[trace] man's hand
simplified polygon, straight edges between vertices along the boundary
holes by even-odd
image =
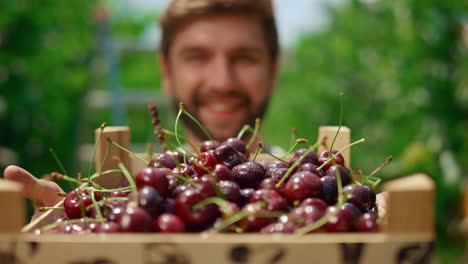
[[[57,194],[63,192],[63,191],[55,182],[43,180],[38,179],[25,170],[17,166],[12,165],[7,167],[4,172],[5,179],[19,183],[23,186],[23,195],[27,198],[33,201],[36,207],[47,206],[53,206],[59,202],[64,198]],[[34,215],[32,219],[33,220],[42,214],[36,210]]]

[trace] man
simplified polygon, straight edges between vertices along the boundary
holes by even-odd
[[[271,0],[173,0],[161,18],[162,34],[160,64],[162,71],[163,86],[166,93],[172,98],[173,103],[177,108],[179,102],[183,102],[187,110],[202,123],[215,140],[222,141],[237,134],[244,124],[254,125],[254,120],[258,117],[262,117],[267,107],[269,99],[274,90],[278,64],[279,44]],[[39,180],[23,169],[16,166],[8,166],[4,173],[6,179],[21,182],[24,186],[24,195],[40,206],[52,206],[62,199],[56,194],[62,190],[54,182]],[[206,138],[192,122],[186,120],[186,137],[195,145],[199,145]]]

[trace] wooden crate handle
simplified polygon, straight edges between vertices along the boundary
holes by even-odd
[[[108,143],[107,137],[109,138],[114,142],[127,149],[131,149],[130,132],[130,127],[121,126],[105,127],[101,135],[101,139],[97,143],[101,129],[99,128],[95,130],[95,140],[97,144],[96,157],[96,172],[104,171],[114,169],[118,169],[118,162],[113,158],[116,157],[121,160],[126,167],[130,170],[132,166],[132,162],[129,154],[123,150],[112,144],[107,155],[107,159],[105,159]],[[105,174],[100,180],[101,185],[106,188],[117,188],[124,178],[122,173]]]
[[[24,225],[26,220],[25,211],[25,201],[22,194],[22,185],[15,182],[4,180],[0,180],[0,210],[2,217],[0,221],[0,233],[18,233]]]

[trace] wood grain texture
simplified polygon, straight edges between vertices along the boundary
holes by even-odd
[[[24,227],[26,217],[25,214],[25,200],[22,194],[22,187],[20,184],[10,181],[0,180],[0,211],[2,216],[0,222],[0,233],[15,233],[20,232],[23,225]]]

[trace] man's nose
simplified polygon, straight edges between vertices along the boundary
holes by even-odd
[[[231,91],[235,89],[236,85],[236,78],[234,69],[232,64],[228,58],[220,56],[214,60],[212,66],[208,75],[208,85],[211,90],[221,93],[226,93]]]

